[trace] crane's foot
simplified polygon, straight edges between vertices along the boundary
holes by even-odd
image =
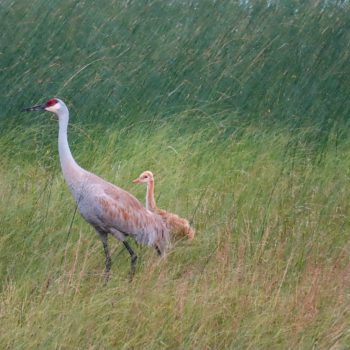
[[[136,266],[137,260],[138,258],[136,254],[135,254],[131,256],[131,268],[129,274],[129,282],[132,282],[134,276],[136,271]]]
[[[109,255],[106,259],[106,262],[104,276],[104,284],[106,285],[108,283],[110,275],[111,265],[111,259]]]
[[[110,272],[105,271],[104,274],[104,285],[107,285],[108,282],[110,277]]]

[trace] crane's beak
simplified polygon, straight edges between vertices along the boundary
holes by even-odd
[[[24,112],[28,112],[33,111],[44,110],[46,106],[45,102],[44,104],[36,105],[31,107],[25,108],[21,111]]]
[[[138,178],[132,181],[132,182],[136,184],[141,183],[140,179]]]

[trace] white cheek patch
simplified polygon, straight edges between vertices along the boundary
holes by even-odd
[[[55,105],[51,106],[45,108],[46,111],[53,112],[55,113],[58,109],[59,108],[59,104],[57,102]]]

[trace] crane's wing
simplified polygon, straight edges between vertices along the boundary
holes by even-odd
[[[158,215],[147,210],[133,195],[126,191],[92,174],[89,177],[89,183],[85,186],[84,193],[81,200],[78,204],[79,209],[83,217],[92,225],[96,228],[105,232],[112,232],[116,230],[127,236],[131,236],[140,243],[145,244],[152,245],[161,240],[167,240],[167,229],[163,221]]]

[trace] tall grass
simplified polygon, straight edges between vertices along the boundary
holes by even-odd
[[[245,119],[288,120],[297,125],[308,121],[321,123],[326,130],[336,121],[347,121],[349,87],[347,83],[349,51],[348,4],[341,6],[334,1],[307,3],[296,1],[272,1],[268,7],[264,0],[245,7],[237,1],[216,2],[211,0],[198,1],[103,1],[96,5],[75,1],[51,1],[33,0],[31,7],[24,1],[3,1],[1,38],[4,49],[1,56],[3,109],[7,124],[17,113],[22,101],[37,101],[47,96],[58,95],[68,100],[79,120],[108,123],[124,118],[141,120],[146,116],[156,114],[167,115],[188,109],[197,108],[203,111],[235,111]],[[29,118],[21,118],[23,123]]]
[[[40,158],[30,162],[7,158],[2,167],[1,192],[6,199],[1,206],[1,273],[2,287],[1,310],[1,346],[11,348],[65,347],[72,348],[206,348],[256,347],[269,348],[306,348],[314,346],[325,348],[347,344],[349,274],[349,221],[348,188],[349,166],[348,143],[343,142],[339,149],[330,143],[321,162],[315,162],[308,147],[300,143],[292,153],[287,152],[291,140],[300,137],[283,130],[265,130],[251,126],[238,136],[223,139],[221,133],[209,127],[185,136],[177,130],[176,122],[158,123],[152,132],[144,126],[93,134],[94,144],[85,139],[75,151],[80,164],[134,193],[143,201],[145,191],[130,183],[143,169],[155,170],[159,205],[194,220],[198,235],[193,242],[176,241],[165,260],[159,260],[154,252],[146,248],[136,247],[141,259],[133,284],[128,283],[129,257],[120,245],[112,239],[113,258],[112,277],[107,287],[103,286],[103,254],[101,245],[94,232],[80,217],[74,215],[74,203],[56,166],[50,167]],[[55,148],[46,155],[47,162],[57,163],[57,152]],[[48,151],[32,149],[33,156]],[[72,129],[71,138],[78,132]]]
[[[0,349],[68,349],[212,349],[235,348],[284,349],[345,349],[350,342],[349,178],[350,160],[347,122],[349,85],[347,81],[349,42],[347,3],[257,2],[117,1],[101,2],[97,5],[73,1],[59,2],[34,0],[30,6],[24,1],[4,1],[1,11],[2,41],[7,47],[1,53],[0,194]],[[128,282],[129,256],[118,242],[110,238],[112,249],[112,275],[107,287],[103,282],[103,252],[101,244],[93,230],[77,213],[60,171],[57,150],[57,121],[46,114],[19,114],[21,107],[56,95],[66,101],[72,114],[69,135],[72,152],[81,166],[130,191],[143,201],[146,191],[130,182],[143,170],[151,169],[156,175],[156,196],[158,205],[193,220],[197,235],[194,241],[175,240],[165,259],[159,259],[151,249],[133,244],[140,258],[133,283]]]

